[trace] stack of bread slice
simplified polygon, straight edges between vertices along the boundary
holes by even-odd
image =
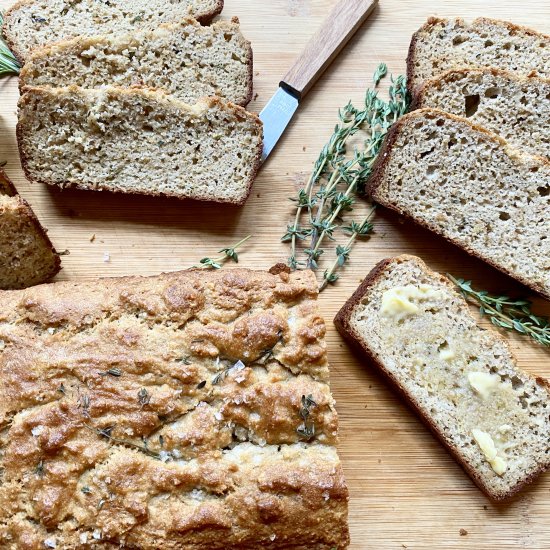
[[[546,297],[550,297],[550,219],[548,215],[550,196],[550,37],[510,23],[482,18],[469,25],[460,19],[452,20],[431,18],[413,37],[408,58],[408,85],[414,111],[401,119],[390,131],[380,155],[370,185],[370,192],[376,201],[416,221],[525,284]]]
[[[89,0],[76,3],[68,0],[28,0],[17,4],[6,13],[3,29],[5,40],[25,66],[21,70],[18,139],[24,170],[30,180],[66,187],[169,196],[238,204],[244,203],[260,163],[262,147],[262,125],[258,117],[244,110],[252,95],[252,49],[240,31],[238,19],[206,25],[223,9],[223,0],[152,0],[96,2]]]

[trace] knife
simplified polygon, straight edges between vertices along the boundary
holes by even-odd
[[[260,113],[260,118],[264,125],[264,142],[261,162],[265,161],[276,145],[296,111],[301,101],[306,95],[317,80],[328,67],[376,7],[378,0],[341,0],[334,8],[322,26],[312,38],[280,83],[277,91]]]

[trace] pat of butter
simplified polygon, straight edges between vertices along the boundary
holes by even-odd
[[[507,468],[507,463],[503,458],[497,455],[498,452],[491,436],[486,432],[476,429],[472,429],[472,435],[489,463],[496,474],[500,476],[504,474]]]
[[[444,347],[446,348],[441,348],[439,351],[439,355],[442,360],[446,361],[450,361],[456,357],[455,353],[453,349],[449,347]]]
[[[406,285],[392,288],[383,293],[380,311],[382,315],[389,317],[400,318],[410,315],[414,315],[420,310],[416,303],[427,299],[440,297],[440,291],[429,285],[421,285],[417,286],[411,285]]]
[[[491,393],[497,388],[500,382],[500,376],[482,372],[470,372],[468,375],[468,380],[471,386],[483,399],[487,399]]]

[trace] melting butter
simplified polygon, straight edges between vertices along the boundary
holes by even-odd
[[[422,284],[418,286],[413,285],[399,286],[387,290],[382,296],[381,308],[380,310],[381,314],[387,317],[399,319],[419,312],[418,302],[424,301],[430,299],[437,299],[441,297],[441,292],[435,288],[429,285]]]
[[[470,372],[468,375],[468,380],[471,386],[484,400],[488,398],[493,391],[500,385],[500,376],[482,372]]]
[[[498,451],[491,436],[486,432],[477,429],[473,429],[472,434],[476,442],[480,448],[486,459],[491,466],[493,470],[497,475],[501,476],[507,471],[507,462],[500,456],[498,456]]]

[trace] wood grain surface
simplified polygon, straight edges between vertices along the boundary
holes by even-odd
[[[26,182],[20,169],[15,138],[17,79],[0,79],[0,160],[8,160],[6,170],[25,199],[29,200],[59,251],[68,250],[58,280],[137,274],[154,274],[183,268],[250,233],[254,235],[240,256],[242,266],[265,269],[286,258],[287,248],[278,241],[291,216],[289,197],[298,189],[336,121],[336,111],[350,99],[359,104],[378,62],[385,61],[394,75],[403,72],[410,36],[431,15],[472,17],[484,15],[514,21],[550,34],[550,3],[546,0],[445,0],[380,0],[380,5],[304,101],[301,109],[271,158],[261,170],[248,203],[242,208],[87,192],[61,191]],[[508,504],[491,505],[437,442],[382,381],[372,367],[353,355],[337,334],[331,320],[369,270],[382,258],[402,253],[418,254],[437,270],[473,279],[478,286],[525,295],[530,291],[431,234],[399,219],[389,212],[379,211],[375,220],[376,232],[370,241],[358,244],[340,283],[321,294],[321,306],[327,322],[333,389],[341,419],[341,454],[351,494],[350,519],[353,549],[494,549],[525,548],[541,550],[550,548],[550,477],[549,473]],[[239,15],[244,33],[252,41],[255,58],[255,99],[250,109],[260,111],[305,44],[336,2],[329,0],[227,0],[223,18]],[[521,366],[533,374],[550,377],[550,352],[513,334],[508,338]],[[550,314],[550,303],[535,299],[536,310]],[[0,7],[8,7],[12,1],[0,0]],[[106,252],[111,261],[104,262]]]

